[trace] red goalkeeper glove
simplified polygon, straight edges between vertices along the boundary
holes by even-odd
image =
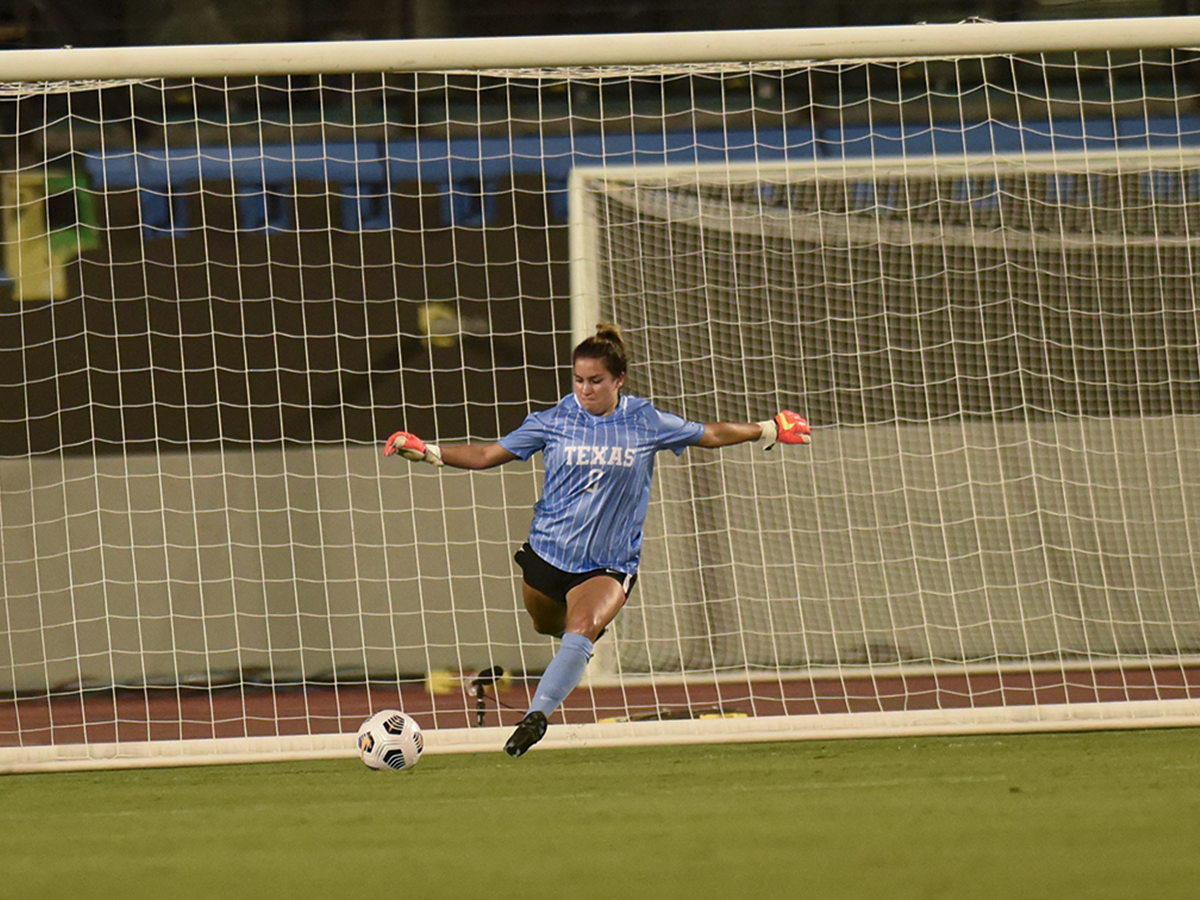
[[[435,466],[440,467],[444,465],[440,450],[436,444],[426,443],[418,437],[405,431],[400,431],[391,435],[386,441],[384,451],[385,456],[398,454],[409,460],[427,462]]]
[[[798,414],[790,410],[783,410],[771,420],[758,423],[762,429],[760,440],[765,443],[764,450],[771,450],[779,441],[788,444],[806,444],[811,442],[811,429],[808,422]]]

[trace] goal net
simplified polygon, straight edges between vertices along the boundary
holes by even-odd
[[[764,452],[754,445],[660,457],[638,588],[545,742],[591,744],[954,730],[1163,725],[1200,722],[1200,402],[1200,318],[1195,287],[1200,186],[1197,23],[1169,19],[591,38],[332,43],[327,45],[9,52],[0,70],[0,769],[349,754],[356,725],[377,709],[401,707],[421,721],[432,749],[499,749],[556,646],[529,627],[511,554],[525,538],[541,475],[538,460],[473,474],[382,459],[382,440],[399,428],[442,442],[493,441],[570,390],[570,346],[600,319],[621,322],[633,348],[628,389],[693,420],[759,420],[790,406],[813,422],[813,444]]]
[[[1188,193],[1200,184],[1200,153],[1097,150],[1011,156],[963,154],[949,157],[622,170],[578,169],[576,183],[596,248],[599,316],[627,323],[645,354],[630,379],[665,405],[697,420],[746,420],[780,406],[802,405],[818,428],[810,453],[781,452],[772,462],[750,448],[664,467],[651,555],[671,587],[660,604],[644,598],[624,670],[872,666],[1115,663],[1185,658],[1200,650],[1197,584],[1189,531],[1196,399],[1180,386],[1196,381],[1195,242],[1188,229]]]

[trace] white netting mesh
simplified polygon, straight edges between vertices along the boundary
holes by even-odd
[[[1200,119],[1193,118],[1195,53],[1156,51],[1043,56],[469,71],[306,75],[13,85],[0,99],[0,578],[0,745],[130,745],[163,738],[292,736],[352,730],[383,692],[445,734],[479,725],[470,673],[504,667],[503,699],[523,709],[528,685],[554,651],[525,621],[510,554],[524,537],[539,481],[536,463],[476,474],[426,471],[379,458],[381,440],[401,427],[440,441],[493,440],[568,390],[570,340],[588,318],[614,316],[628,329],[635,357],[629,387],[688,417],[756,420],[793,405],[814,422],[814,445],[763,454],[752,446],[662,459],[641,582],[615,629],[619,660],[597,660],[594,683],[567,703],[570,721],[701,715],[729,705],[758,718],[849,709],[856,692],[872,710],[1192,696],[1200,634],[1196,572],[1198,343],[1194,269]]]
[[[661,616],[647,611],[647,646],[671,645],[676,628],[693,637],[688,650],[629,651],[628,667],[803,666],[903,660],[921,663],[1191,655],[1200,647],[1191,512],[1198,498],[1193,466],[1196,403],[1189,387],[1198,381],[1193,222],[1200,197],[1200,158],[1177,152],[1155,156],[1098,152],[1021,160],[985,157],[922,161],[709,168],[683,173],[599,173],[585,185],[596,222],[602,316],[626,323],[643,352],[630,381],[661,403],[700,420],[762,418],[780,406],[799,405],[819,428],[810,454],[726,452],[719,463],[689,459],[682,472],[664,475],[662,532],[668,545],[679,531],[700,544],[695,580],[662,597]],[[662,550],[663,567],[674,572],[679,551]]]

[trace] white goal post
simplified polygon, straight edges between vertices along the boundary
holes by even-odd
[[[621,322],[633,347],[629,389],[691,419],[760,420],[787,405],[812,420],[814,443],[767,453],[749,446],[660,458],[639,586],[544,742],[546,746],[1200,724],[1200,115],[1200,18],[1170,18],[739,32],[5,52],[0,66],[0,771],[351,755],[355,726],[377,708],[404,707],[428,730],[430,751],[498,750],[555,646],[528,627],[510,555],[524,538],[541,479],[537,462],[481,473],[426,471],[379,456],[382,439],[401,427],[440,441],[493,440],[569,390],[569,347],[603,318]]]

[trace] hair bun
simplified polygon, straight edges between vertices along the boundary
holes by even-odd
[[[596,337],[603,340],[607,340],[622,346],[625,344],[622,327],[614,323],[606,322],[598,324],[596,328]]]
[[[627,368],[626,347],[622,329],[619,325],[609,322],[602,322],[597,325],[595,335],[584,340],[576,347],[572,356],[572,363],[581,358],[598,359],[604,361],[605,368],[615,377],[623,377]]]

